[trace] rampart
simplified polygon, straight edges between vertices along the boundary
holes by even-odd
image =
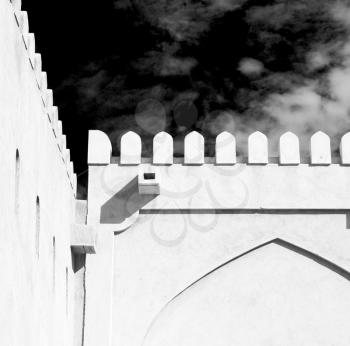
[[[74,302],[77,271],[71,249],[71,229],[75,222],[76,196],[77,180],[66,144],[66,138],[62,131],[62,124],[58,117],[57,107],[54,106],[52,90],[48,89],[46,73],[42,71],[41,55],[35,52],[35,37],[29,30],[27,13],[21,10],[21,1],[0,0],[0,107],[1,129],[0,180],[1,229],[0,236],[1,250],[0,333],[2,345],[72,345],[75,314]]]
[[[237,157],[234,135],[224,132],[216,138],[215,158],[204,157],[204,137],[195,131],[184,137],[184,158],[173,157],[173,138],[163,131],[154,137],[152,158],[141,158],[142,140],[136,133],[128,132],[120,140],[120,157],[111,157],[111,144],[107,136],[99,131],[90,131],[88,159],[89,170],[87,223],[98,230],[99,238],[97,255],[87,258],[86,345],[93,346],[99,341],[104,345],[170,345],[259,344],[260,340],[271,340],[266,344],[281,344],[346,345],[350,340],[350,336],[340,327],[350,315],[344,308],[349,295],[350,243],[348,214],[350,207],[350,155],[349,134],[344,135],[340,144],[340,159],[332,157],[330,138],[320,131],[311,137],[309,156],[305,163],[301,159],[298,137],[291,133],[282,134],[279,145],[279,157],[269,157],[268,138],[258,131],[247,138],[248,158]],[[340,294],[333,300],[328,297],[337,289]]]
[[[120,157],[111,157],[112,147],[107,135],[99,131],[90,131],[88,154],[89,176],[87,201],[76,201],[76,177],[51,90],[47,88],[47,75],[42,70],[40,54],[35,52],[35,37],[29,30],[27,13],[22,11],[20,1],[0,0],[0,112],[2,121],[0,166],[1,244],[0,336],[2,345],[164,346],[223,345],[328,345],[346,346],[350,345],[350,253],[349,213],[350,207],[350,135],[346,133],[339,144],[340,160],[332,158],[329,136],[320,131],[311,137],[309,158],[301,158],[298,138],[290,132],[280,138],[279,157],[269,157],[268,138],[258,131],[247,138],[248,158],[236,156],[235,136],[225,131],[216,138],[215,157],[205,157],[204,137],[195,131],[184,137],[184,158],[173,157],[173,138],[163,131],[154,137],[152,158],[141,157],[142,140],[135,132],[128,132],[120,140]]]

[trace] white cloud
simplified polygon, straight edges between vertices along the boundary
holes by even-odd
[[[263,63],[255,59],[251,58],[244,58],[240,61],[239,65],[238,70],[243,74],[247,76],[256,76],[260,75],[263,71],[264,67]]]

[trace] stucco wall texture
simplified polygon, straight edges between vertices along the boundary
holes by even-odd
[[[289,346],[350,345],[350,291],[350,134],[345,134],[340,143],[340,161],[333,160],[328,136],[320,131],[310,138],[310,158],[301,161],[298,138],[290,132],[281,136],[279,157],[270,159],[267,137],[258,131],[247,138],[248,158],[238,161],[234,136],[226,132],[217,137],[215,158],[204,158],[204,138],[196,131],[185,137],[184,158],[174,158],[172,137],[164,132],[154,136],[154,158],[141,158],[142,140],[136,133],[128,132],[120,140],[121,157],[111,157],[111,144],[107,135],[99,131],[90,131],[88,153],[89,175],[87,201],[76,201],[76,178],[51,91],[47,87],[46,73],[41,70],[41,56],[35,52],[34,35],[29,33],[27,14],[20,11],[20,1],[0,0],[0,261],[0,345],[20,346],[173,346],[284,345]]]
[[[26,25],[26,14],[17,7],[19,2],[12,3],[8,0],[0,0],[0,166],[0,264],[1,287],[0,292],[0,344],[6,346],[43,345],[72,345],[73,321],[73,275],[70,236],[71,225],[74,220],[75,202],[75,184],[71,165],[63,151],[64,141],[57,118],[54,125],[48,115],[53,113],[52,105],[46,98],[46,94],[50,95],[43,85],[39,85],[39,67],[33,69],[33,56],[24,43],[28,36]],[[37,55],[36,64],[40,63]]]
[[[185,140],[184,158],[173,158],[171,137],[163,133],[154,137],[153,158],[141,158],[142,141],[138,135],[129,133],[121,138],[121,157],[111,157],[111,143],[106,135],[98,131],[90,131],[89,142],[88,224],[96,228],[98,233],[97,254],[87,258],[86,285],[85,345],[173,346],[284,345],[293,346],[346,345],[350,343],[349,321],[350,274],[350,235],[349,231],[350,169],[347,160],[348,147],[346,134],[342,139],[341,161],[331,157],[329,137],[320,132],[310,139],[310,158],[301,162],[297,138],[290,134],[284,135],[280,148],[280,158],[268,158],[267,138],[259,133],[247,138],[249,157],[237,163],[233,138],[225,134],[226,142],[222,152],[218,147],[214,158],[204,158],[204,139],[191,132]]]

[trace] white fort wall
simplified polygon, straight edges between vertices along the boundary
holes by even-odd
[[[332,156],[329,137],[320,131],[310,138],[310,156],[307,162],[301,160],[298,138],[290,132],[281,136],[279,158],[269,158],[268,138],[258,131],[247,138],[248,156],[244,161],[237,155],[234,135],[224,132],[217,137],[215,158],[204,156],[205,138],[195,131],[187,135],[184,144],[184,158],[173,158],[173,141],[170,135],[163,132],[155,136],[153,158],[141,158],[142,139],[132,131],[121,137],[121,157],[111,157],[111,144],[107,135],[99,131],[90,131],[88,159],[89,168],[88,201],[76,201],[76,178],[51,91],[47,87],[46,73],[41,70],[41,57],[35,50],[35,36],[29,32],[27,14],[20,11],[20,1],[0,0],[0,115],[2,122],[0,140],[1,147],[0,162],[1,249],[0,330],[1,345],[157,346],[298,345],[348,346],[350,342],[348,323],[350,319],[350,135],[346,134],[339,143],[340,161]],[[85,253],[94,253],[96,233],[98,238],[96,255],[90,256]]]
[[[111,157],[111,144],[107,136],[99,131],[90,131],[89,144],[88,224],[96,228],[98,233],[97,254],[87,258],[86,287],[85,345],[131,346],[194,345],[350,345],[350,333],[348,329],[350,288],[350,235],[348,214],[350,206],[349,134],[344,136],[341,143],[341,163],[332,163],[329,137],[320,131],[310,138],[310,163],[300,163],[299,142],[295,135],[288,133],[281,137],[279,157],[270,162],[267,138],[259,132],[247,137],[248,153],[247,163],[236,162],[234,135],[226,133],[219,135],[214,159],[204,157],[204,137],[194,132],[185,137],[184,158],[173,158],[172,137],[164,132],[155,136],[153,158],[141,158],[142,140],[137,134],[130,132],[120,139],[121,157]]]
[[[62,132],[62,125],[58,120],[56,107],[53,107],[52,91],[47,89],[46,73],[41,71],[41,61],[40,54],[36,54],[34,35],[28,32],[27,12],[20,12],[20,1],[0,0],[0,117],[1,121],[0,136],[0,213],[1,217],[0,238],[0,274],[1,279],[0,300],[0,345],[25,346],[72,345],[74,301],[73,290],[74,286],[70,238],[71,226],[74,222],[75,206],[76,178]]]

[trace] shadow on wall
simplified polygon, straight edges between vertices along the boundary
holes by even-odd
[[[135,177],[123,188],[119,191],[113,196],[101,207],[100,220],[100,224],[119,224],[139,210],[148,203],[158,196],[156,195],[148,195],[140,194],[138,190],[138,177]]]

